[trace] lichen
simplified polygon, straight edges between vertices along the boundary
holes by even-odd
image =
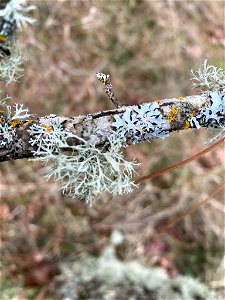
[[[21,121],[16,120],[12,120],[8,122],[8,124],[14,127],[17,127],[15,126],[20,125],[24,123]]]
[[[11,23],[14,21],[15,21],[17,28],[21,28],[22,24],[25,23],[31,23],[35,22],[35,20],[31,18],[24,15],[25,12],[28,12],[35,9],[36,7],[32,5],[33,6],[23,6],[25,2],[24,0],[9,0],[4,9],[0,10],[0,17],[2,17],[7,21]]]
[[[203,107],[195,116],[192,112],[189,116],[188,121],[190,122],[191,126],[196,128],[200,128],[202,124],[203,124],[209,128],[217,128],[224,127],[225,125],[225,93],[212,92],[208,94],[208,98],[210,99],[210,105]]]
[[[186,120],[185,121],[184,129],[186,129],[190,128],[190,122]]]
[[[110,75],[102,73],[96,73],[96,75],[97,79],[103,83],[104,85],[107,84],[108,81],[110,77]]]
[[[174,121],[176,116],[178,113],[178,109],[174,106],[172,106],[172,108],[170,112],[169,112],[165,118],[168,120],[170,121],[168,122],[173,122]]]
[[[129,139],[135,144],[143,140],[155,138],[164,138],[168,136],[168,131],[164,128],[169,128],[168,124],[168,120],[164,119],[160,111],[158,103],[153,102],[151,103],[147,103],[130,108],[131,107],[125,108],[125,112],[122,114],[115,114],[114,117],[115,121],[112,122],[112,126],[117,133],[121,136],[124,136]]]
[[[199,90],[200,94],[204,94],[210,92],[217,92],[225,93],[225,70],[216,67],[208,64],[208,60],[206,59],[203,64],[202,68],[196,71],[191,70],[192,76],[192,78],[191,78],[193,86]]]
[[[108,145],[104,148],[98,148],[95,144],[91,144],[75,135],[66,131],[57,123],[53,123],[51,132],[41,125],[33,124],[29,129],[30,137],[30,144],[35,147],[34,154],[36,160],[40,160],[45,164],[49,164],[50,168],[47,175],[47,179],[53,178],[61,183],[63,192],[68,195],[74,197],[84,199],[87,203],[91,204],[94,198],[98,197],[102,192],[108,192],[115,196],[130,192],[136,186],[132,180],[135,173],[134,168],[137,164],[126,160],[120,150],[124,142],[122,138],[112,134],[108,138]],[[69,140],[77,141],[75,145],[70,145]]]
[[[21,73],[23,71],[22,64],[24,63],[25,59],[22,54],[16,43],[15,42],[12,46],[11,51],[11,55],[9,56],[5,56],[4,59],[1,60],[0,67],[0,79],[6,81],[7,83],[8,84],[14,81],[16,81],[22,76]]]
[[[4,147],[10,148],[13,142],[13,138],[15,134],[15,129],[11,126],[7,124],[7,122],[0,124],[0,148],[6,148]]]
[[[32,115],[28,113],[30,111],[26,108],[24,108],[23,104],[20,104],[16,103],[13,111],[11,106],[6,104],[7,100],[11,99],[9,98],[11,97],[7,97],[1,100],[0,101],[0,105],[4,107],[6,111],[6,112],[2,111],[1,119],[0,124],[0,147],[9,149],[14,145],[16,148],[15,134],[16,136],[16,127],[24,123],[32,122],[32,120],[26,120]]]
[[[34,9],[36,6],[22,6],[26,2],[22,0],[11,0],[5,2],[5,6],[0,10],[0,79],[5,81],[9,83],[13,81],[17,81],[21,76],[21,71],[23,71],[21,66],[25,59],[24,58],[16,42],[16,30],[20,28],[23,23],[33,23],[35,20],[31,18],[24,15],[24,12],[28,12]]]
[[[61,284],[56,283],[57,287],[64,300],[74,300],[78,299],[80,295],[83,295],[82,299],[108,299],[112,300],[125,299],[143,299],[166,300],[194,300],[198,299],[211,300],[222,300],[216,292],[210,289],[196,278],[192,278],[187,276],[178,276],[172,279],[168,275],[164,268],[154,267],[149,267],[145,266],[136,260],[130,261],[121,261],[116,256],[115,245],[111,239],[111,243],[105,247],[99,258],[89,257],[83,260],[79,260],[72,263],[65,263],[61,264],[62,277]]]

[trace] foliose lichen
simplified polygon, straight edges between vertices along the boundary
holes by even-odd
[[[6,148],[4,147],[10,148],[13,142],[13,138],[15,134],[15,129],[6,122],[0,122],[0,148]]]
[[[8,105],[6,105],[6,101],[10,99],[8,96],[0,101],[0,106],[1,106],[6,109],[5,110],[7,111],[1,114],[0,123],[0,148],[5,148],[6,146],[9,150],[11,147],[13,142],[15,142],[14,139],[16,132],[16,131],[15,127],[20,124],[21,124],[21,120],[25,120],[31,116],[32,115],[28,113],[28,109],[24,108],[23,104],[20,104],[16,103],[14,107],[15,108],[12,112],[12,107]]]
[[[206,95],[210,98],[210,105],[202,109],[199,114],[195,116],[191,116],[188,120],[191,124],[197,128],[201,128],[201,120],[202,120],[208,123],[208,128],[219,129],[219,133],[215,136],[204,143],[206,144],[210,143],[220,138],[225,137],[225,72],[222,68],[218,68],[212,65],[209,65],[206,59],[203,64],[202,68],[195,72],[192,69],[192,78],[191,78],[193,86],[199,90],[201,94]]]
[[[0,11],[0,17],[4,18],[10,24],[15,22],[15,24],[17,28],[21,28],[22,24],[25,23],[32,23],[36,21],[32,18],[25,16],[24,13],[28,12],[35,9],[36,8],[34,5],[30,6],[25,6],[23,5],[27,2],[24,0],[11,0],[7,2],[7,3],[3,10],[2,8]]]
[[[112,124],[112,126],[119,135],[124,136],[128,138],[135,144],[142,140],[150,139],[155,138],[160,138],[165,139],[169,134],[167,128],[169,128],[169,121],[164,118],[161,113],[159,107],[159,105],[156,101],[151,103],[147,103],[140,105],[136,106],[133,108],[126,108],[124,114],[114,114],[114,120],[115,120]]]
[[[202,123],[208,125],[208,128],[220,128],[224,127],[225,121],[225,93],[213,92],[212,92],[208,94],[208,98],[210,99],[210,105],[203,108],[202,108],[200,112],[196,115],[190,114],[188,120],[192,126],[193,127],[198,128],[196,129],[200,128]]]

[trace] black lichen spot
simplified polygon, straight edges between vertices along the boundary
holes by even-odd
[[[178,294],[182,294],[182,292],[179,286],[175,285],[172,285],[171,287],[172,291]]]
[[[206,299],[202,296],[198,294],[194,294],[193,297],[194,300],[203,300]]]

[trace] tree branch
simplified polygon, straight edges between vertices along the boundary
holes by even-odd
[[[202,127],[211,128],[218,128],[225,124],[225,95],[213,92],[207,95],[199,95],[159,100],[139,105],[125,106],[112,110],[99,112],[94,114],[70,117],[51,115],[36,118],[32,118],[27,113],[27,109],[25,115],[20,115],[21,110],[26,111],[21,108],[18,114],[18,104],[14,116],[7,105],[8,113],[0,110],[0,161],[5,161],[15,159],[30,158],[34,157],[34,153],[40,145],[31,142],[37,139],[37,130],[42,129],[38,132],[40,141],[55,135],[54,124],[60,126],[60,131],[69,132],[77,136],[79,139],[69,141],[71,145],[78,145],[83,140],[90,144],[95,144],[96,147],[103,148],[107,147],[109,135],[117,133],[118,135],[126,137],[126,146],[131,143],[137,143],[146,140],[157,138],[164,138],[168,136],[170,132]]]

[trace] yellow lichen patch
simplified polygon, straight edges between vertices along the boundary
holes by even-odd
[[[155,100],[155,102],[159,103],[163,100],[161,99],[157,99],[159,100]]]
[[[49,132],[53,130],[52,126],[48,126],[47,128],[46,126],[46,131],[48,131]]]
[[[184,97],[177,97],[176,99],[181,101],[184,100]]]
[[[2,122],[2,120],[4,119],[0,118],[0,122]]]
[[[40,126],[44,127],[46,131],[50,132],[51,130],[52,132],[53,128],[52,126],[49,126],[42,124]]]
[[[27,120],[26,123],[29,124],[33,123],[35,121],[33,120]]]
[[[195,114],[191,113],[188,115],[192,118],[194,115]]]
[[[186,120],[185,122],[184,129],[188,129],[190,126],[190,122]]]
[[[24,123],[21,121],[15,120],[11,120],[13,121],[9,121],[8,124],[14,127],[17,127],[15,126],[20,125]]]
[[[5,42],[6,40],[6,36],[4,35],[0,35],[0,42]]]
[[[178,110],[174,105],[171,110],[167,116],[166,115],[166,119],[170,121],[170,122],[174,121],[177,114],[178,114]]]

